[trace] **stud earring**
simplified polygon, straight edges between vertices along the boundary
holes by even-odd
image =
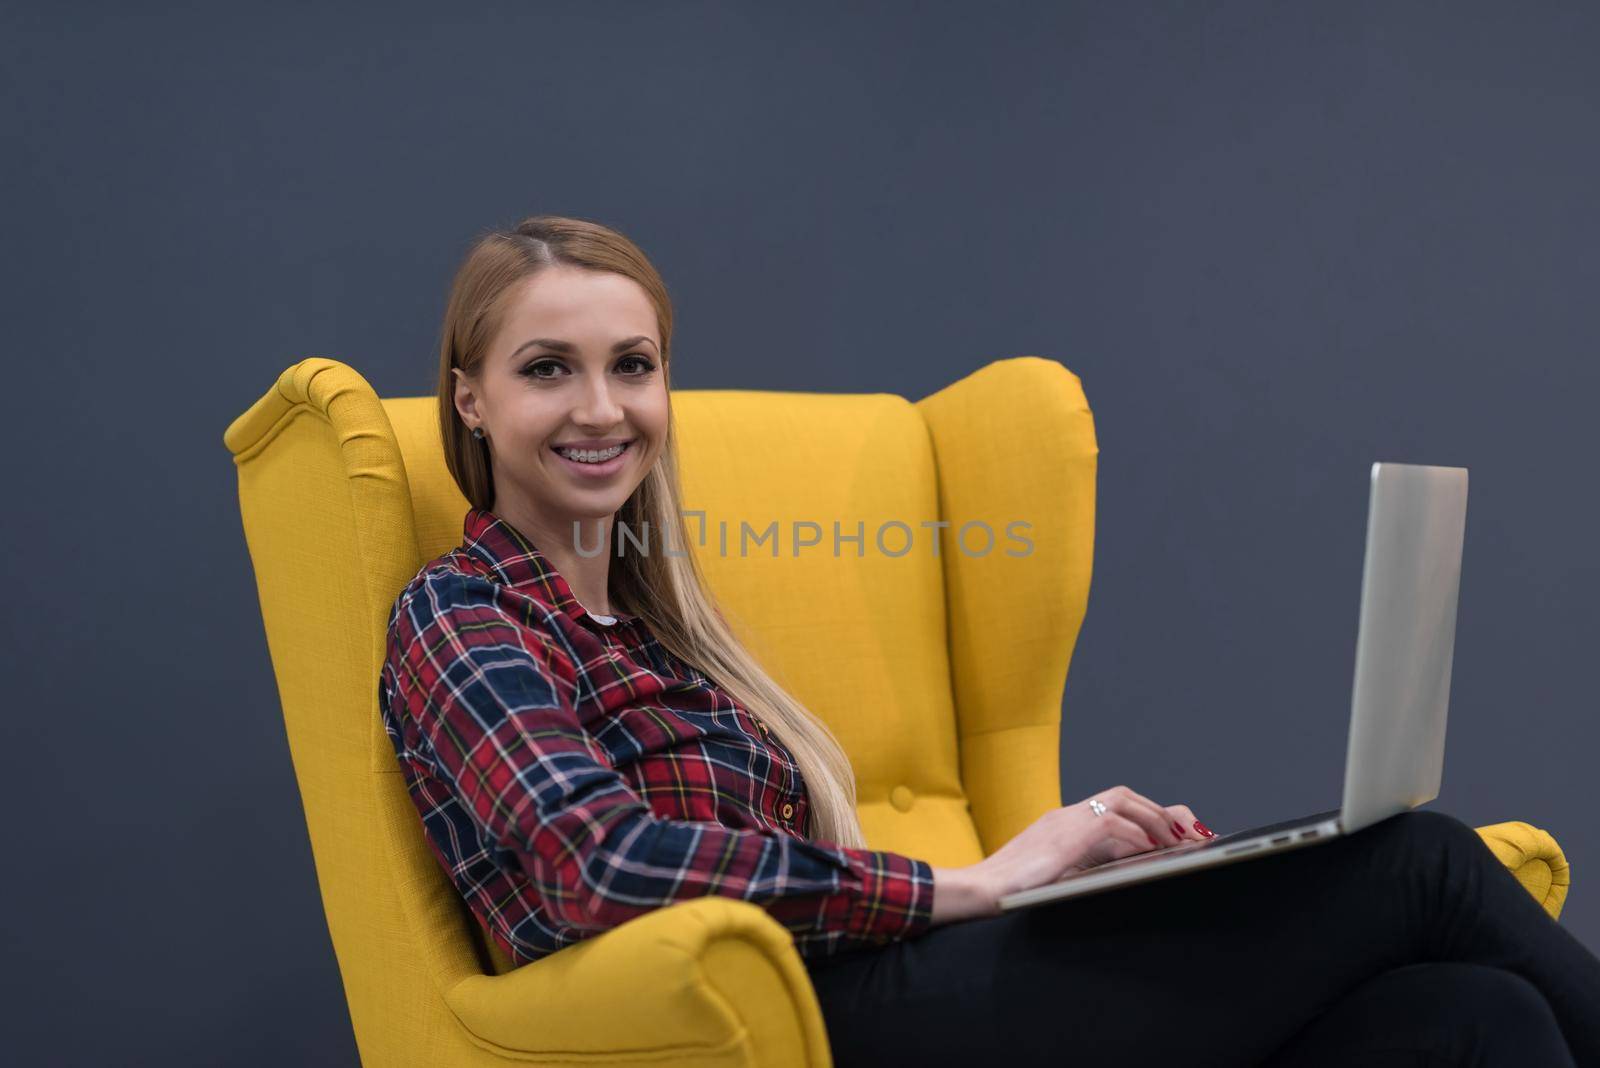
[[[472,430],[472,436],[477,440],[483,440],[485,436],[481,427],[474,427]]]

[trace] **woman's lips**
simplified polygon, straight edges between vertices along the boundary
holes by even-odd
[[[608,460],[598,463],[585,463],[570,459],[552,446],[552,451],[566,468],[578,477],[595,478],[605,478],[621,470],[635,442],[630,440],[617,455]]]

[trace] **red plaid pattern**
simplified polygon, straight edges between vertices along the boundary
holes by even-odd
[[[602,624],[581,606],[564,580],[521,532],[486,509],[466,513],[463,545],[428,563],[397,597],[390,615],[379,692],[380,713],[433,852],[484,929],[522,964],[674,902],[713,894],[757,903],[790,931],[807,960],[919,935],[930,926],[934,887],[929,863],[886,851],[852,849],[805,838],[808,793],[792,756],[752,715],[702,672],[669,653],[638,618],[619,613],[615,624]]]

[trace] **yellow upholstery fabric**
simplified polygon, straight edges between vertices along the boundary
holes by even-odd
[[[868,843],[952,867],[975,863],[1060,801],[1060,698],[1089,593],[1098,447],[1081,382],[1057,362],[1027,356],[997,361],[919,402],[895,396],[708,390],[673,392],[687,509],[705,511],[705,548],[695,548],[730,619],[781,683],[826,720],[852,756]],[[544,1065],[827,1066],[832,1062],[817,1001],[789,934],[756,905],[717,897],[678,903],[519,969],[483,936],[429,850],[375,706],[388,612],[397,593],[425,561],[458,544],[467,505],[445,470],[433,397],[380,399],[355,369],[328,358],[295,363],[223,435],[236,463],[242,518],[325,911],[364,1064],[462,1067],[520,1061]],[[1565,858],[1550,835],[1523,822],[1480,828],[1493,850],[1555,917],[1569,886]],[[960,523],[986,522],[997,540],[983,557],[955,550]],[[822,542],[794,555],[793,522],[818,523]],[[779,537],[740,552],[741,522],[757,535],[776,520]],[[1021,520],[1033,550],[1022,558],[1006,524]],[[893,557],[908,535],[879,525],[893,519],[909,525],[913,551]],[[865,539],[834,550],[834,524]],[[1020,442],[1031,450],[1027,466],[1011,459]],[[964,544],[982,550],[981,527]]]

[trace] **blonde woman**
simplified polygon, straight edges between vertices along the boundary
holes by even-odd
[[[1600,1065],[1600,962],[1547,916],[1467,825],[1437,812],[1412,811],[1334,843],[1090,898],[1000,914],[997,898],[1115,858],[1211,836],[1186,805],[1162,805],[1122,785],[1049,813],[979,865],[951,870],[864,844],[849,761],[826,726],[774,683],[726,624],[697,569],[680,504],[669,393],[673,312],[662,278],[631,240],[591,221],[544,216],[478,238],[458,270],[447,302],[439,363],[440,425],[448,467],[469,503],[462,545],[425,565],[394,601],[380,691],[383,719],[434,852],[483,928],[518,962],[531,962],[672,902],[715,894],[756,902],[792,933],[820,999],[837,1064],[1068,1065],[1419,1064]]]

